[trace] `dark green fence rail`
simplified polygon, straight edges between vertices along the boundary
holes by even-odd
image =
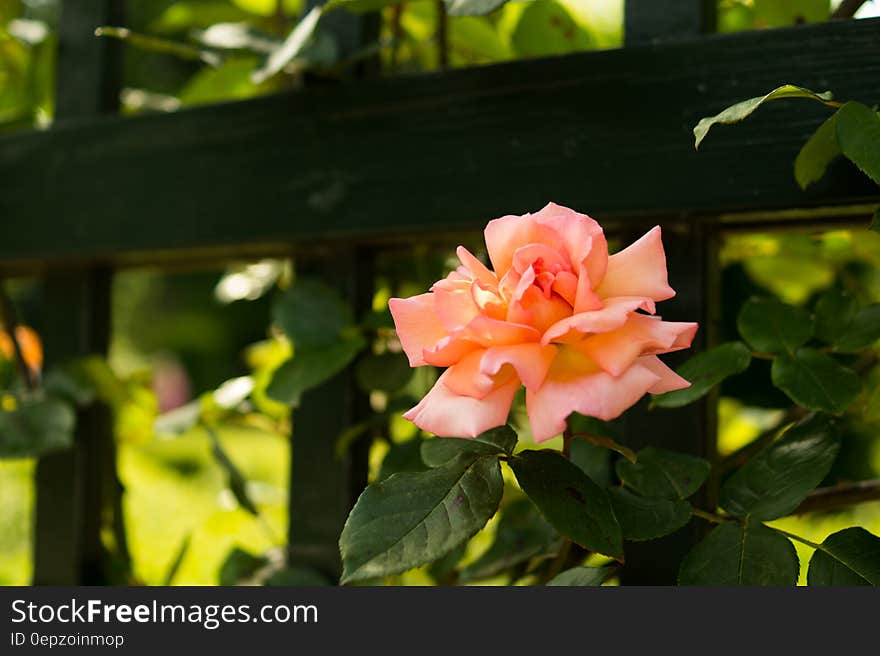
[[[333,281],[358,309],[367,306],[372,290],[372,252],[391,241],[412,241],[476,230],[500,213],[532,211],[553,200],[588,212],[628,237],[657,222],[664,224],[672,284],[680,293],[663,314],[702,322],[699,346],[712,343],[718,308],[717,242],[729,222],[812,221],[865,215],[880,199],[876,188],[847,165],[837,165],[823,181],[803,194],[790,173],[794,154],[824,117],[820,107],[770,107],[736,130],[716,129],[701,153],[694,153],[691,129],[699,118],[787,81],[871,103],[880,98],[880,20],[840,22],[734,35],[701,35],[712,27],[714,2],[627,0],[627,48],[416,76],[355,80],[254,100],[135,118],[109,116],[117,90],[113,52],[90,36],[96,25],[112,21],[118,2],[73,0],[64,2],[57,127],[0,138],[0,212],[4,227],[0,247],[0,273],[48,275],[47,304],[56,304],[44,329],[52,360],[105,350],[109,333],[109,283],[113,267],[309,252],[305,266]],[[102,578],[98,518],[103,510],[118,518],[119,499],[108,423],[84,417],[75,452],[42,460],[37,474],[36,583],[99,582]],[[350,504],[365,482],[363,453],[343,462],[333,459],[332,438],[345,423],[363,415],[366,405],[345,374],[307,395],[296,416],[292,446],[290,560],[333,572],[339,567],[335,541]],[[714,401],[647,417],[643,405],[628,414],[626,432],[633,446],[652,441],[712,458],[715,438]],[[627,547],[627,582],[670,583],[680,557],[697,536],[685,529],[648,553]],[[371,29],[357,17],[333,17],[349,45]],[[808,211],[774,215],[795,207]]]

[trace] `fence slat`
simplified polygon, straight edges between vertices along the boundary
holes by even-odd
[[[663,359],[673,366],[713,343],[717,330],[719,293],[718,248],[718,225],[710,222],[685,221],[670,223],[661,220],[670,281],[677,293],[674,298],[661,304],[659,311],[666,320],[699,321],[700,329],[690,351]],[[717,424],[717,399],[711,396],[686,407],[673,410],[648,410],[649,399],[645,399],[625,415],[624,428],[628,443],[635,448],[653,445],[697,455],[712,460],[715,455]],[[696,36],[713,25],[716,4],[698,0],[679,2],[653,2],[649,0],[626,0],[626,43],[639,43],[661,34],[676,32],[678,36]],[[625,584],[654,585],[670,585],[676,583],[678,568],[684,555],[702,535],[703,526],[692,521],[688,526],[665,538],[647,543],[626,543],[626,567],[622,570],[621,582]],[[701,505],[713,499],[715,493],[706,486],[694,500]],[[630,233],[628,242],[640,237],[649,224]]]
[[[320,85],[287,94],[164,115],[109,119],[46,132],[0,139],[0,213],[7,229],[0,243],[0,266],[35,267],[49,261],[164,262],[170,257],[192,258],[196,249],[220,255],[275,253],[291,242],[309,246],[317,240],[376,240],[480,228],[487,220],[506,212],[534,211],[551,199],[603,219],[717,215],[722,212],[878,202],[877,187],[847,164],[835,165],[829,177],[803,193],[792,178],[792,163],[800,146],[829,112],[806,101],[783,102],[763,109],[740,126],[715,128],[699,152],[694,152],[692,128],[699,118],[788,81],[871,103],[880,95],[880,18],[703,37],[698,39],[422,75]]]
[[[110,564],[102,533],[106,523],[116,536],[116,552],[127,562],[127,550],[121,525],[121,489],[116,472],[116,453],[109,408],[98,404],[79,412],[73,450],[43,457],[37,463],[34,542],[34,584],[98,584],[107,582]],[[70,0],[63,5],[59,34],[59,48],[56,119],[61,123],[116,110],[119,88],[118,50],[115,45],[94,39],[94,28],[118,20],[121,3],[110,0]],[[41,329],[46,346],[46,362],[49,367],[80,356],[106,353],[109,344],[111,271],[105,267],[48,274],[44,282]],[[48,241],[60,238],[53,229],[42,236]],[[71,171],[57,171],[61,177],[70,177]]]

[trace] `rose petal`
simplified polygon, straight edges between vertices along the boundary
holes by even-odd
[[[538,391],[527,390],[526,401],[528,416],[534,439],[538,443],[551,439],[565,430],[567,417],[574,411],[608,421],[615,418],[638,401],[647,391],[656,385],[660,379],[650,369],[636,363],[618,378],[595,368],[578,377],[563,376],[557,379],[553,375],[553,370]]]
[[[538,224],[550,227],[560,236],[575,270],[582,264],[586,265],[589,277],[596,283],[603,279],[608,260],[607,244],[602,227],[589,216],[551,202],[541,210],[533,215]]]
[[[529,343],[489,348],[481,356],[480,370],[483,374],[496,375],[506,365],[512,365],[518,377],[528,389],[537,389],[543,382],[556,354],[556,348],[552,346],[542,346],[537,343]]]
[[[449,390],[445,383],[446,373],[444,373],[430,391],[418,404],[403,415],[424,430],[442,437],[475,437],[489,429],[506,423],[513,399],[519,387],[519,381],[514,377],[481,399],[458,395]]]
[[[625,249],[611,256],[608,260],[607,270],[604,278],[596,290],[602,298],[617,296],[647,296],[658,302],[673,297],[675,293],[668,283],[665,253],[662,243],[660,226],[656,226],[637,241]]]
[[[638,364],[647,368],[661,379],[647,391],[650,393],[658,394],[690,387],[691,383],[676,373],[664,363],[656,356],[644,356],[637,359]]]
[[[448,368],[444,375],[445,386],[453,393],[478,399],[485,397],[494,389],[495,385],[492,375],[488,372],[484,372],[481,367],[481,363],[488,350],[478,349],[469,353],[453,365]],[[497,370],[490,373],[496,374]]]
[[[670,352],[688,347],[692,341],[697,328],[697,323],[665,322],[656,317],[634,314],[630,314],[625,325],[610,332],[595,334],[578,343],[577,348],[599,365],[602,369],[613,375],[618,376],[634,363],[639,356]]]
[[[605,301],[604,305],[601,309],[580,313],[563,319],[552,326],[545,332],[542,338],[542,344],[564,339],[570,332],[574,331],[580,335],[590,333],[605,333],[619,328],[625,324],[630,314],[640,309],[653,313],[655,309],[653,300],[642,297],[615,297]]]
[[[474,280],[478,280],[485,285],[493,286],[497,286],[498,280],[494,273],[487,268],[481,261],[472,254],[463,246],[457,246],[456,253],[463,266],[470,272]]]
[[[410,366],[414,367],[426,364],[423,355],[423,350],[431,348],[441,340],[447,337],[448,333],[438,319],[434,310],[434,299],[432,293],[426,293],[405,299],[395,298],[389,299],[389,306],[402,347],[409,360]]]
[[[499,279],[503,277],[511,267],[514,255],[518,248],[529,244],[540,243],[558,250],[561,244],[561,240],[558,234],[550,228],[538,224],[531,215],[527,214],[522,216],[509,215],[490,221],[485,229],[484,233],[487,249],[495,274]]]

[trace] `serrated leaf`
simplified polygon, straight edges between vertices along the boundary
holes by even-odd
[[[799,561],[792,541],[759,523],[750,521],[743,524],[728,522],[713,529],[706,538],[695,546],[683,561],[679,574],[679,585],[700,586],[754,585],[759,586],[792,586],[796,584],[799,572]]]
[[[562,572],[548,582],[547,586],[600,586],[608,577],[614,568],[608,567],[576,567]]]
[[[581,469],[599,486],[605,488],[611,483],[611,453],[608,449],[597,446],[588,440],[576,439],[571,442],[570,449],[570,461]]]
[[[296,348],[328,346],[338,342],[343,329],[350,325],[352,320],[351,311],[336,290],[318,280],[306,278],[298,280],[277,299],[273,305],[273,319],[291,340]]]
[[[296,406],[304,392],[328,380],[347,366],[367,344],[365,339],[359,335],[354,335],[320,347],[308,347],[297,349],[292,358],[284,363],[275,371],[266,391],[268,396],[278,401]]]
[[[614,516],[607,493],[600,488],[580,469],[557,452],[548,450],[527,450],[510,459],[509,463],[521,487],[549,522],[561,533],[583,547],[616,558],[622,558],[623,554],[621,529]]]
[[[343,562],[342,583],[398,573],[441,558],[480,530],[496,511],[503,492],[503,481],[497,457],[489,456],[473,459],[466,453],[446,464],[428,471],[398,473],[383,481],[372,484],[362,493],[347,520],[340,539],[340,546]]]
[[[67,402],[55,399],[18,399],[14,410],[0,410],[0,458],[16,458],[35,457],[48,453],[72,447],[76,417],[72,406]]]
[[[809,564],[807,578],[809,586],[850,585],[880,585],[880,538],[861,527],[852,527],[837,532],[827,537],[813,555]]]
[[[624,488],[610,488],[609,495],[614,513],[621,527],[624,539],[632,541],[652,540],[672,533],[688,523],[691,516],[691,506],[687,501],[666,499],[657,497],[645,497],[635,494]]]
[[[503,508],[492,545],[476,560],[463,569],[461,573],[461,581],[469,581],[493,577],[517,565],[547,552],[559,540],[559,536],[553,528],[540,514],[532,502],[527,499],[520,499]]]
[[[655,447],[647,447],[637,453],[637,460],[635,464],[624,460],[617,461],[616,470],[618,476],[624,484],[636,492],[647,497],[657,497],[673,500],[684,500],[696,492],[705,481],[711,468],[710,463],[699,457]]]
[[[720,505],[733,515],[748,516],[758,520],[769,520],[789,515],[828,474],[840,448],[840,440],[835,421],[823,415],[812,415],[787,430],[782,437],[763,449],[724,482],[720,494]]]
[[[807,311],[801,308],[785,304],[775,299],[753,298],[744,303],[738,315],[737,326],[740,334],[754,350],[766,353],[790,352],[807,342],[813,335],[813,319]]]
[[[873,304],[859,310],[847,325],[845,329],[832,342],[835,351],[846,353],[856,352],[873,345],[880,337],[880,304]]]
[[[506,3],[508,0],[444,0],[448,15],[453,17],[458,16],[479,16],[491,13]]]
[[[858,102],[848,102],[839,110],[836,125],[837,140],[843,154],[876,183],[880,185],[880,116],[872,109]]]
[[[833,289],[822,294],[816,303],[814,310],[815,328],[816,337],[828,343],[832,343],[844,333],[858,311],[858,304],[852,296],[837,290]]]
[[[508,425],[491,429],[474,438],[432,438],[424,441],[421,448],[421,456],[424,463],[430,467],[442,466],[460,454],[468,454],[472,457],[477,457],[483,455],[491,455],[512,454],[517,442],[517,436],[514,430]]]
[[[796,403],[810,410],[840,414],[855,400],[861,390],[861,382],[858,375],[852,370],[841,365],[829,355],[811,348],[801,348],[794,354],[781,354],[774,359],[771,369],[771,377],[774,385],[783,391]]]
[[[413,370],[410,366],[407,357],[402,353],[390,353],[376,354],[371,353],[360,359],[355,368],[355,379],[362,390],[368,392],[376,390],[391,393],[398,391],[410,381],[413,375]]]
[[[705,395],[714,387],[728,377],[745,371],[751,362],[751,352],[742,342],[728,342],[692,357],[678,369],[677,373],[691,383],[690,387],[654,396],[652,403],[659,407],[671,408],[684,406],[697,400]]]
[[[822,178],[831,162],[842,154],[837,138],[836,128],[837,118],[836,112],[822,124],[811,136],[798,153],[794,165],[794,172],[795,178],[801,188],[805,190],[808,186]]]
[[[718,124],[732,124],[742,121],[756,111],[760,106],[772,100],[790,98],[800,98],[811,99],[833,107],[840,104],[832,102],[832,95],[830,91],[819,93],[794,85],[786,84],[775,89],[767,94],[742,101],[731,106],[714,116],[702,118],[693,129],[695,140],[695,149],[698,149],[701,143],[711,128]]]

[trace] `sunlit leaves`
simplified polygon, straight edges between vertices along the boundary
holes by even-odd
[[[474,459],[467,454],[463,454],[444,465],[424,472],[405,472],[396,474],[384,481],[372,484],[361,494],[344,527],[340,541],[344,569],[342,581],[347,582],[393,574],[439,559],[479,531],[496,511],[503,492],[503,482],[497,457],[485,456]]]
[[[302,52],[312,37],[322,14],[322,7],[317,6],[311,9],[297,24],[278,49],[271,53],[263,66],[252,74],[252,80],[256,83],[260,83],[280,72],[295,58]]]
[[[758,520],[770,520],[790,514],[827,475],[839,451],[840,441],[834,420],[819,414],[807,418],[791,428],[779,439],[761,451],[725,481],[720,494],[720,505],[732,514],[751,517]]]
[[[600,488],[581,470],[557,452],[546,450],[537,451],[529,450],[520,453],[509,461],[521,487],[551,524],[564,535],[584,547],[606,555],[620,558],[623,554],[621,529],[614,515],[606,492]]]
[[[505,4],[508,0],[444,0],[447,12],[449,16],[469,16],[484,15],[490,13]]]
[[[807,578],[809,586],[848,585],[880,585],[880,538],[859,527],[852,527],[835,533],[826,538],[813,555],[809,564]]]
[[[808,409],[838,414],[844,411],[855,399],[861,391],[861,382],[859,376],[852,370],[843,366],[826,353],[810,348],[801,348],[792,354],[781,354],[774,359],[771,374],[774,385],[786,393],[796,403]]]
[[[880,116],[872,109],[858,102],[848,102],[837,113],[837,137],[840,148],[844,155],[877,184],[880,184]]]
[[[547,583],[548,586],[600,586],[611,574],[614,568],[608,567],[577,567],[562,572],[556,576]]]
[[[847,353],[858,351],[870,346],[880,339],[880,304],[874,304],[859,310],[845,325],[840,332],[831,342],[835,351]]]
[[[531,2],[526,5],[511,37],[512,44],[517,54],[524,57],[538,57],[589,49],[593,44],[592,36],[574,20],[566,7],[554,0],[543,0],[539,2]]]
[[[790,98],[800,98],[811,99],[827,105],[838,106],[833,102],[831,92],[816,93],[810,90],[790,84],[786,84],[779,87],[765,95],[742,101],[731,106],[714,116],[702,118],[693,130],[695,138],[695,148],[699,148],[702,141],[713,126],[720,124],[732,124],[742,121],[756,111],[760,106],[772,100]]]
[[[764,298],[752,298],[744,303],[737,318],[737,327],[743,338],[757,351],[767,353],[778,353],[793,350],[807,342],[813,336],[813,320],[809,313],[801,308],[784,304],[774,299]]]
[[[75,414],[72,406],[63,401],[52,399],[13,399],[8,397],[9,401],[3,403],[4,407],[0,412],[0,458],[15,458],[34,457],[70,447],[73,441],[73,432],[75,425]]]
[[[638,452],[637,461],[633,463],[623,460],[618,461],[616,468],[617,474],[626,486],[644,496],[665,498],[671,500],[683,500],[694,494],[705,481],[710,471],[710,463],[698,457],[654,447],[648,447]]]
[[[732,585],[788,586],[796,584],[799,573],[799,561],[794,547],[790,540],[759,523],[748,521],[742,524],[735,522],[727,522],[717,527],[702,541],[695,546],[683,561],[679,574],[679,585],[725,586]]]
[[[823,177],[828,166],[837,156],[841,155],[841,150],[837,138],[837,113],[835,113],[820,126],[802,147],[795,160],[794,167],[795,179],[803,190]]]
[[[656,396],[653,401],[654,405],[661,407],[681,407],[699,399],[705,395],[715,386],[728,377],[746,371],[751,361],[751,352],[742,342],[728,342],[692,357],[678,369],[677,373],[690,382],[690,387]]]

